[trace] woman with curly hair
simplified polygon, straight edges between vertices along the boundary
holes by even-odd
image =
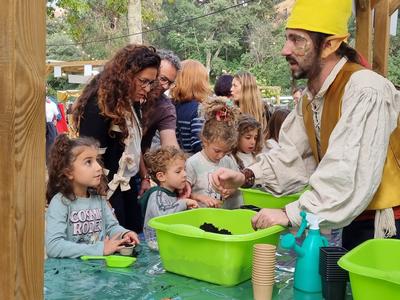
[[[171,92],[171,98],[175,103],[176,109],[177,123],[176,134],[179,145],[187,154],[192,155],[196,153],[202,149],[201,141],[199,136],[203,125],[203,119],[198,116],[199,104],[206,100],[210,96],[211,92],[209,84],[209,78],[207,70],[203,64],[196,60],[189,59],[182,62],[182,68],[176,79],[176,85]]]
[[[79,98],[74,108],[74,121],[80,136],[90,136],[99,140],[105,168],[108,170],[109,189],[107,197],[115,210],[116,215],[121,225],[137,232],[141,232],[143,222],[137,200],[138,189],[134,176],[138,173],[141,155],[141,142],[142,132],[140,118],[140,103],[146,102],[157,77],[160,64],[160,59],[154,48],[132,44],[126,46],[117,52],[115,56],[106,64],[103,71],[99,74],[88,84]]]
[[[235,104],[239,106],[241,112],[253,116],[261,125],[261,130],[263,134],[263,141],[265,137],[267,132],[267,125],[269,114],[268,106],[264,104],[261,98],[261,94],[256,82],[256,78],[252,74],[248,72],[240,72],[234,76],[231,89],[233,99]]]

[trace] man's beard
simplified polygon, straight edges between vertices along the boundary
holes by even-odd
[[[161,97],[161,96],[165,91],[165,89],[159,84],[158,84],[154,86],[148,94],[148,98],[150,98],[157,99]]]
[[[286,59],[289,63],[292,62],[296,63],[298,67],[298,70],[292,70],[292,77],[297,80],[298,79],[306,79],[310,80],[316,77],[320,73],[321,69],[321,62],[318,56],[316,54],[309,63],[304,66],[300,67],[299,63],[293,58],[289,56],[286,57]]]

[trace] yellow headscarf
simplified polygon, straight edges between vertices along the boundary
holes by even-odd
[[[352,9],[352,0],[296,0],[291,14],[288,20],[286,28],[295,29],[300,29],[317,32],[335,35],[343,36],[348,34],[348,22]]]

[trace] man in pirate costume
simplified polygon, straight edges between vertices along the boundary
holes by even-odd
[[[282,52],[289,64],[294,79],[307,79],[307,86],[299,103],[283,123],[279,140],[281,149],[260,155],[257,162],[241,173],[219,168],[212,176],[214,185],[221,190],[239,186],[260,188],[277,195],[295,193],[307,184],[311,187],[296,201],[287,205],[284,209],[263,209],[252,220],[253,228],[264,228],[277,224],[299,226],[301,221],[300,214],[302,210],[315,214],[323,221],[319,224],[323,228],[343,228],[343,246],[350,249],[370,238],[385,237],[400,238],[400,123],[399,118],[400,96],[391,82],[365,67],[366,63],[346,42],[348,35],[347,25],[351,12],[352,0],[297,0],[286,25],[286,40]]]

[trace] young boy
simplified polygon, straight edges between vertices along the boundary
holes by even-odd
[[[186,158],[184,152],[172,146],[160,148],[146,153],[144,156],[145,163],[152,180],[157,183],[157,186],[150,188],[140,199],[143,213],[145,210],[144,231],[145,239],[151,249],[158,250],[155,230],[148,226],[148,222],[153,218],[158,216],[170,214],[192,208],[198,208],[197,201],[190,199],[178,199],[178,192],[184,189],[186,182],[185,162]]]

